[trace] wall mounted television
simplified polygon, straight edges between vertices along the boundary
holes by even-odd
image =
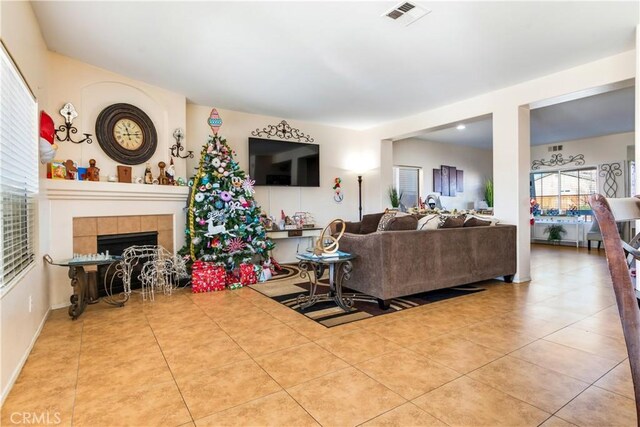
[[[257,186],[283,186],[320,187],[320,164],[319,145],[257,138],[249,138],[249,173]]]

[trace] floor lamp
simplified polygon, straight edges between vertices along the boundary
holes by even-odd
[[[358,184],[359,204],[359,220],[362,221],[362,175],[358,175]]]

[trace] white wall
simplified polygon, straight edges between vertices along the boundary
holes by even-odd
[[[323,226],[333,219],[358,220],[358,198],[357,173],[352,170],[362,164],[370,168],[377,167],[379,154],[362,140],[358,131],[291,120],[287,120],[290,125],[311,136],[320,147],[320,187],[256,187],[256,199],[265,212],[279,219],[281,209],[288,215],[292,215],[297,211],[308,211],[313,214],[318,225]],[[252,137],[251,132],[280,122],[282,118],[257,115],[221,109],[217,109],[223,121],[219,134],[224,137],[235,152],[241,168],[248,172],[248,138]],[[193,150],[196,156],[188,162],[189,176],[193,175],[198,165],[199,153],[211,134],[211,129],[207,123],[212,107],[187,104],[187,119],[186,142],[189,150]],[[299,239],[291,240],[278,240],[274,255],[281,262],[293,261]],[[333,199],[333,186],[335,177],[341,177],[344,197],[343,203],[336,203]],[[371,185],[368,179],[369,173],[364,173],[363,192]],[[372,207],[363,202],[364,212],[374,212],[377,206]],[[301,240],[300,250],[305,249],[309,240]]]
[[[46,243],[45,235],[47,230],[38,224],[38,241],[35,265],[31,268],[12,286],[1,291],[0,298],[0,378],[1,398],[3,402],[24,363],[46,317],[50,305],[48,289],[42,261],[43,247]],[[28,2],[2,2],[0,29],[0,35],[6,47],[18,66],[40,105],[47,103],[47,50],[34,14]],[[39,204],[39,218],[45,218],[41,210],[42,206]],[[29,301],[31,297],[33,308],[29,312]]]
[[[625,133],[613,134],[598,137],[559,142],[551,144],[531,146],[531,161],[544,159],[548,161],[554,152],[549,152],[547,148],[558,145],[563,145],[563,150],[560,152],[565,159],[575,155],[582,154],[584,155],[585,162],[584,166],[596,166],[599,164],[617,161],[634,160],[633,157],[629,158],[628,153],[628,148],[635,146],[635,132],[629,132]],[[557,169],[559,167],[547,167],[543,166],[538,170]],[[571,164],[567,164],[565,168],[574,166]]]
[[[172,135],[176,128],[186,126],[186,98],[182,95],[93,66],[50,51],[48,74],[49,81],[48,100],[44,108],[58,126],[65,122],[59,111],[66,102],[73,103],[78,115],[73,124],[78,128],[78,134],[89,133],[93,135],[93,144],[75,144],[68,142],[58,142],[59,147],[56,158],[62,160],[71,159],[78,162],[80,166],[88,166],[90,158],[95,159],[100,170],[101,180],[106,180],[108,175],[117,175],[117,162],[108,157],[99,145],[96,137],[95,125],[97,117],[104,108],[115,103],[129,103],[142,109],[152,120],[156,129],[158,140],[156,151],[150,160],[154,176],[158,175],[158,162],[163,161],[168,164],[170,159],[169,147],[176,142]],[[176,175],[186,177],[186,162],[181,159],[174,159]],[[132,166],[132,177],[144,175],[145,164]],[[41,177],[45,176],[41,170]]]
[[[423,177],[420,194],[424,200],[426,195],[433,193],[433,169],[439,169],[441,165],[453,166],[464,172],[464,192],[458,192],[455,197],[441,197],[441,202],[446,209],[472,209],[475,201],[484,200],[484,182],[492,177],[493,154],[491,150],[468,147],[457,145],[440,143],[413,138],[393,142],[393,166],[413,166],[423,168]]]

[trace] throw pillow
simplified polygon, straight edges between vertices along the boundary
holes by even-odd
[[[487,221],[491,223],[487,225],[493,226],[500,222],[497,218],[491,216],[487,216],[475,214],[467,214],[466,219],[468,222],[471,218],[475,218],[481,221]]]
[[[473,216],[469,218],[464,222],[464,227],[488,226],[492,225],[490,220],[482,220]]]
[[[377,213],[375,214],[367,214],[363,216],[361,223],[360,230],[360,234],[369,234],[377,231],[380,220],[385,213]]]
[[[466,217],[464,216],[448,216],[442,215],[444,216],[440,216],[439,224],[439,228],[459,228],[463,227]]]
[[[392,219],[394,219],[396,215],[396,212],[391,211],[393,212],[388,212],[383,214],[378,224],[377,231],[385,231],[389,225]]]
[[[418,222],[416,218],[410,215],[401,216],[397,214],[388,224],[386,230],[387,231],[412,230],[416,230],[417,224]]]
[[[439,214],[430,214],[426,215],[419,219],[417,226],[417,230],[434,230],[438,228],[439,224]]]

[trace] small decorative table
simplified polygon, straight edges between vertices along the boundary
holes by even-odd
[[[68,275],[71,280],[71,285],[73,289],[73,293],[70,298],[71,305],[69,308],[69,314],[74,321],[82,314],[87,305],[91,302],[89,298],[87,274],[84,267],[90,265],[109,265],[119,261],[123,258],[116,255],[97,260],[93,260],[79,261],[70,259],[58,262],[54,262],[48,254],[43,257],[48,264],[68,267],[69,271]]]
[[[342,291],[343,282],[350,279],[352,268],[351,261],[357,256],[339,251],[337,255],[329,256],[318,256],[311,253],[307,254],[299,254],[295,257],[299,260],[300,277],[309,281],[310,287],[308,295],[302,294],[298,296],[298,303],[303,310],[321,301],[333,301],[341,308],[346,311],[349,311],[353,305],[353,294],[343,294]],[[329,275],[329,292],[325,294],[316,294],[319,279],[328,265]]]

